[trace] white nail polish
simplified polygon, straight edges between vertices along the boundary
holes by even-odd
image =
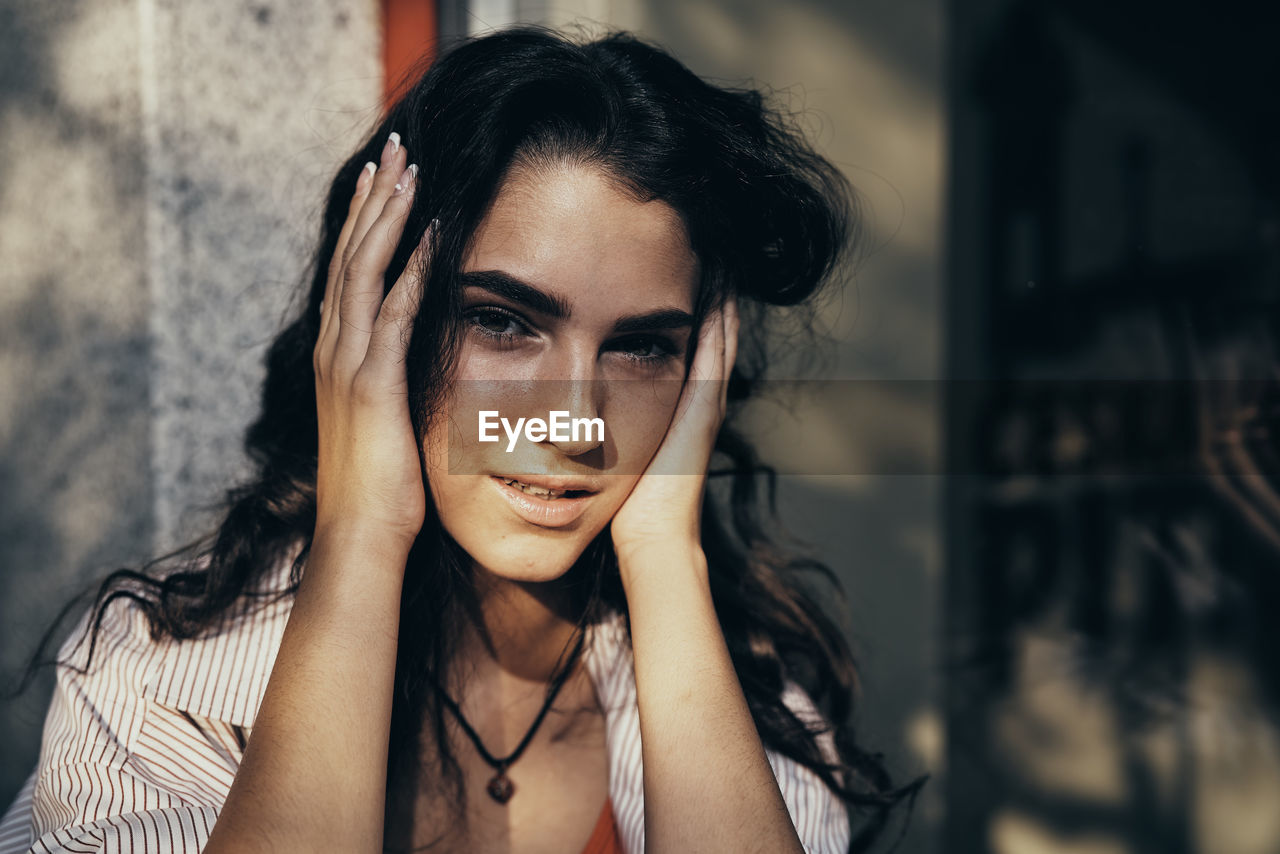
[[[395,186],[393,194],[397,195],[405,191],[413,182],[416,178],[418,168],[416,164],[411,164],[402,176],[400,181]]]
[[[393,154],[397,152],[400,146],[400,137],[398,133],[392,132],[389,136],[389,141],[391,142]]]

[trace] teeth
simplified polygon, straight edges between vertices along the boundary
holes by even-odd
[[[561,490],[549,489],[533,485],[525,484],[517,480],[510,478],[502,478],[507,485],[513,486],[525,493],[546,499],[555,499],[564,495],[567,490]]]

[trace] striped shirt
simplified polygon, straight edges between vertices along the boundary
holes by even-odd
[[[251,614],[242,607],[221,633],[205,639],[152,641],[144,614],[130,599],[117,599],[104,613],[90,672],[84,675],[60,662],[53,699],[46,718],[38,764],[0,823],[0,854],[59,852],[199,852],[206,842],[241,761],[292,606],[291,596]],[[611,807],[625,853],[640,854],[644,851],[644,814],[640,724],[630,642],[622,615],[614,613],[609,620],[590,626],[582,657],[604,711]],[[851,830],[844,805],[810,769],[770,750],[766,754],[806,852],[845,854]],[[782,700],[815,729],[824,723],[811,700],[796,683],[788,682]],[[60,650],[58,660],[84,667],[89,643],[75,644],[87,631],[87,614]],[[828,731],[817,738],[829,758],[835,753]],[[287,581],[288,560],[274,580]]]

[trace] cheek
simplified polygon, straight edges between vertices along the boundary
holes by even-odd
[[[426,427],[423,443],[423,450],[424,468],[434,491],[436,481],[449,471],[448,458],[449,439],[447,420],[437,415]]]
[[[458,363],[458,376],[450,384],[439,409],[425,431],[423,447],[425,465],[429,477],[434,476],[433,493],[456,492],[459,487],[451,487],[449,475],[474,475],[504,470],[500,467],[494,468],[493,450],[506,447],[506,439],[499,428],[496,432],[500,441],[495,443],[479,441],[480,415],[481,411],[499,411],[507,415],[513,390],[521,386],[520,382],[501,377],[486,376],[486,363],[465,349]]]
[[[622,479],[629,479],[628,490],[643,471],[661,444],[670,426],[682,386],[682,381],[677,380],[648,382],[614,382],[610,384],[608,401],[603,415],[608,435],[616,455],[611,469]]]
[[[459,499],[464,497],[461,487],[463,478],[450,475],[447,428],[435,422],[427,431],[423,445],[424,470],[426,475],[428,490],[442,522],[448,522],[446,517],[453,514],[459,507]]]
[[[469,468],[460,452],[461,445],[455,435],[457,431],[452,419],[439,413],[428,426],[423,441],[423,457],[428,489],[442,523],[453,537],[458,540],[462,531],[454,529],[461,527],[474,527],[482,522],[484,516],[482,478],[476,474],[476,469]],[[451,409],[447,406],[441,411],[447,413]]]

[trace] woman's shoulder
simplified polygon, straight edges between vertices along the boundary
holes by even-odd
[[[847,850],[851,834],[848,811],[843,800],[809,767],[774,750],[765,750],[793,822],[807,851],[842,852]],[[840,761],[835,743],[833,727],[800,684],[788,678],[781,696],[782,701],[810,731],[826,762],[836,764]]]
[[[59,686],[74,682],[74,690],[87,699],[119,706],[142,700],[160,703],[172,709],[241,726],[251,726],[265,688],[294,599],[286,590],[291,559],[272,570],[253,594],[242,595],[212,629],[195,638],[154,637],[145,605],[132,595],[115,595],[84,614],[62,646],[57,657]]]
[[[253,592],[238,598],[216,629],[200,637],[182,640],[153,634],[146,609],[138,597],[110,595],[84,614],[59,651],[55,689],[46,718],[38,765],[0,833],[0,850],[81,851],[127,850],[135,844],[148,850],[200,850],[237,771],[292,605],[292,595],[280,596],[279,582],[289,575],[279,566]],[[146,840],[157,835],[171,842],[153,846]]]

